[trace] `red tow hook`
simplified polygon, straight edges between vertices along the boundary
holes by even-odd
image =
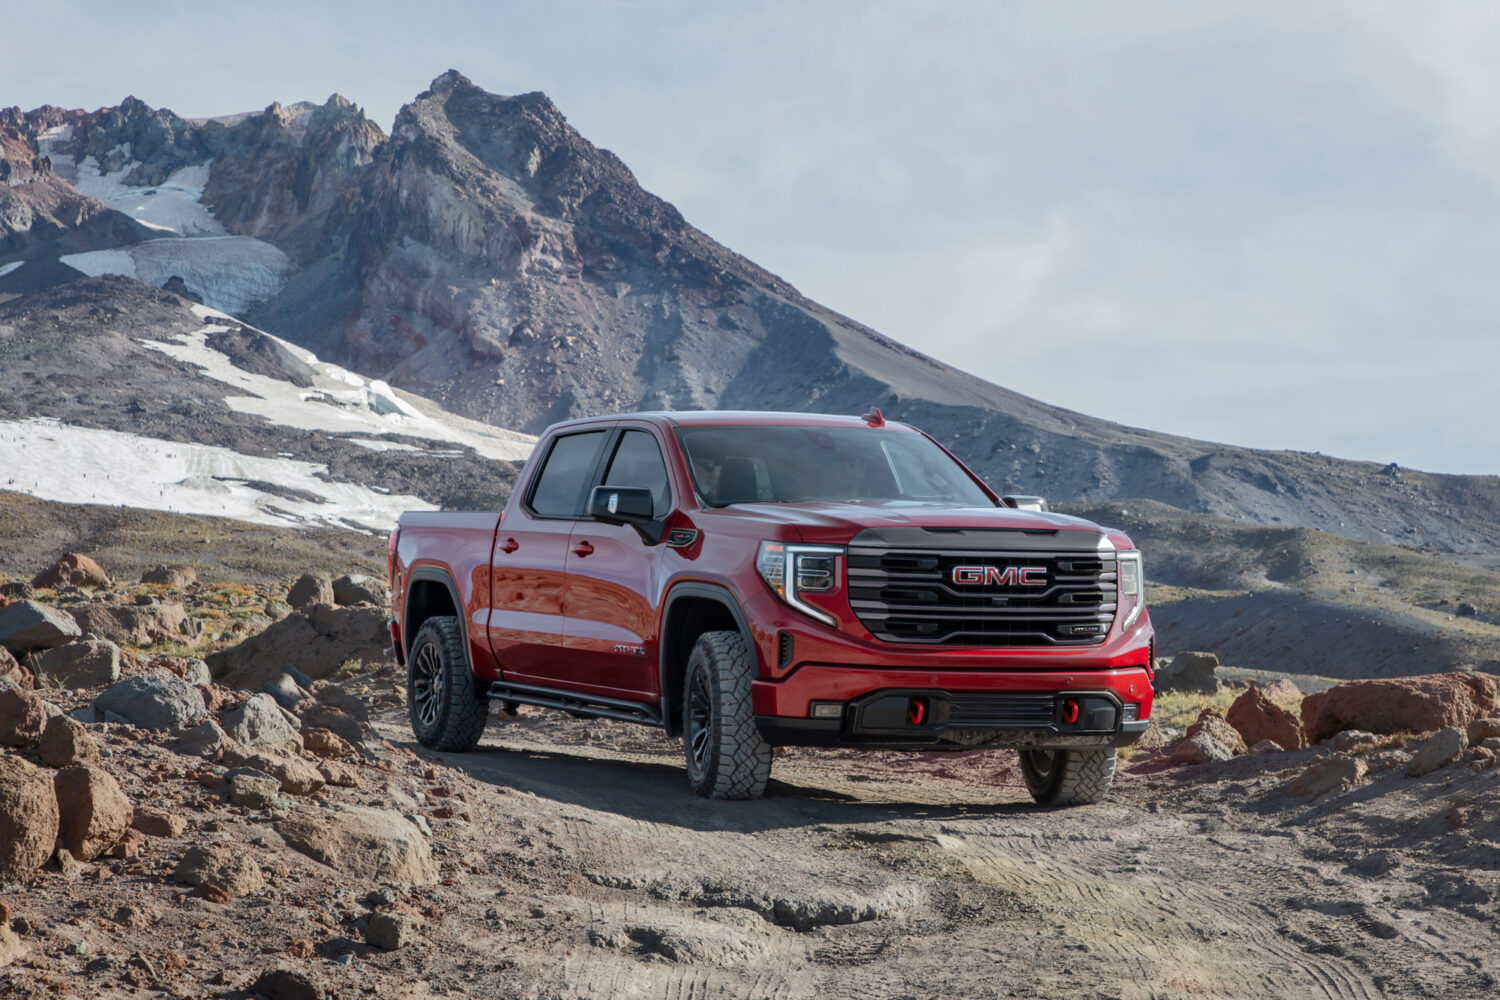
[[[926,715],[926,704],[925,699],[919,698],[909,698],[907,717],[908,723],[912,725],[923,725]]]
[[[1063,702],[1061,712],[1061,719],[1065,724],[1072,725],[1078,721],[1080,709],[1078,702],[1073,699],[1068,699]]]

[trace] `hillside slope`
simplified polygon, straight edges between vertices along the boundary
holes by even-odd
[[[872,404],[929,430],[1000,488],[1088,502],[1144,496],[1179,508],[1270,525],[1311,527],[1360,539],[1480,552],[1500,545],[1500,478],[1432,475],[1311,454],[1245,450],[1126,427],[1040,403],[937,362],[804,298],[793,287],[694,229],[670,204],[642,190],[621,160],[580,136],[545,95],[494,96],[450,70],[402,110],[388,139],[343,98],[198,123],[130,101],[102,112],[6,111],[0,117],[84,184],[106,175],[119,191],[176,181],[226,235],[208,237],[184,224],[124,256],[57,254],[93,274],[115,267],[161,285],[173,281],[221,309],[232,299],[244,318],[356,371],[386,379],[476,420],[532,432],[559,418],[638,408],[739,408],[861,412]],[[35,261],[0,280],[0,293],[26,290],[23,275],[43,273]],[[1151,377],[1125,368],[1120,391],[1143,392]],[[221,270],[255,269],[255,280],[224,281]],[[187,258],[222,254],[194,274]],[[1110,364],[1110,350],[1077,361]]]
[[[353,375],[302,350],[176,295],[124,277],[82,279],[0,303],[0,488],[54,500],[205,514],[285,527],[316,526],[384,531],[404,508],[493,507],[507,496],[517,461],[529,454],[532,439],[447,414],[428,402]]]

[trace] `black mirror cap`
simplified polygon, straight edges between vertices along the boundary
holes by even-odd
[[[588,509],[589,516],[593,519],[607,524],[644,524],[652,522],[655,517],[653,492],[645,487],[630,487],[596,486],[592,492]]]

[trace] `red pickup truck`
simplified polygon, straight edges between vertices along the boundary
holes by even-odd
[[[389,538],[393,648],[407,672],[410,722],[421,744],[444,751],[467,751],[479,743],[493,700],[512,713],[522,703],[656,726],[684,739],[689,784],[700,796],[758,798],[766,789],[775,745],[911,750],[1016,748],[1033,798],[1046,805],[1098,802],[1112,782],[1117,751],[1144,733],[1152,704],[1153,630],[1145,610],[1141,556],[1125,534],[994,492],[934,439],[872,411],[864,418],[757,412],[642,413],[568,421],[545,431],[502,513],[407,512]]]

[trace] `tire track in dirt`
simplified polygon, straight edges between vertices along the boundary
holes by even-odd
[[[502,727],[476,755],[442,757],[483,783],[516,790],[507,797],[575,877],[545,905],[577,915],[558,940],[528,939],[531,962],[552,964],[555,996],[730,997],[1009,996],[1059,998],[1300,998],[1358,1000],[1419,995],[1485,996],[1473,929],[1459,913],[1423,912],[1420,927],[1384,902],[1410,885],[1351,879],[1318,857],[1328,847],[1314,838],[1209,804],[1208,786],[1126,777],[1106,804],[1070,810],[1037,810],[994,762],[956,754],[941,777],[912,761],[789,754],[778,762],[770,799],[754,802],[709,802],[689,795],[676,745],[663,740],[600,741],[586,724],[538,719]]]

